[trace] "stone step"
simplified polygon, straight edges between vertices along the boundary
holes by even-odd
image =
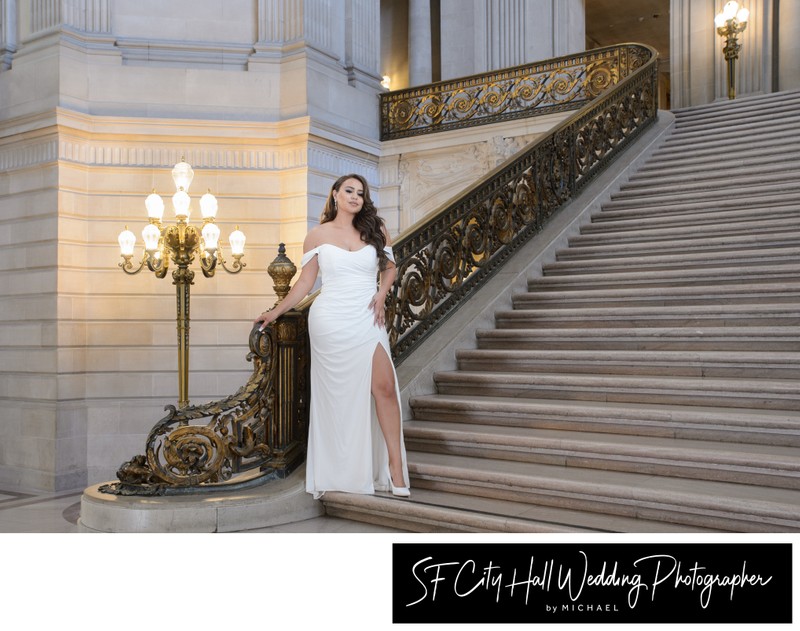
[[[746,119],[754,115],[758,116],[765,112],[768,116],[775,109],[785,107],[800,106],[800,91],[793,90],[737,98],[733,100],[722,100],[703,105],[684,108],[679,108],[672,110],[676,117],[676,128],[681,129],[699,123],[703,124],[710,121],[723,126],[728,125],[731,120]]]
[[[784,190],[796,190],[800,184],[800,169],[793,164],[791,168],[775,169],[765,172],[734,176],[721,176],[712,181],[688,182],[684,181],[664,182],[650,182],[646,184],[638,183],[634,186],[622,187],[610,196],[611,200],[618,201],[633,199],[657,202],[665,197],[672,199],[685,199],[691,195],[704,200],[743,194],[751,194],[755,189],[761,192],[767,184],[772,192]]]
[[[490,425],[565,430],[577,433],[586,432],[713,441],[721,443],[740,443],[800,447],[800,422],[796,413],[784,411],[720,408],[712,407],[646,403],[591,401],[568,399],[539,399],[470,395],[448,395],[440,394],[412,396],[409,401],[414,413],[414,420],[449,422],[469,422]]]
[[[592,222],[640,217],[683,216],[697,216],[706,213],[727,213],[737,211],[756,211],[760,209],[764,209],[764,216],[768,217],[772,209],[776,209],[785,214],[798,205],[797,199],[784,195],[771,195],[766,193],[757,198],[739,199],[723,199],[717,200],[712,204],[685,200],[681,203],[648,203],[643,201],[640,205],[618,205],[614,202],[607,202],[603,204],[600,211],[592,215]]]
[[[702,122],[696,121],[694,125],[678,125],[676,120],[676,130],[660,145],[663,149],[701,144],[708,145],[714,144],[737,143],[746,145],[746,139],[759,138],[766,135],[774,135],[776,131],[791,131],[800,129],[800,108],[795,104],[778,108],[777,114],[784,114],[778,117],[762,111],[759,116],[752,116],[734,126],[727,126],[723,129],[719,129],[719,121],[713,120]],[[713,130],[713,135],[708,134]]]
[[[672,212],[665,214],[646,207],[635,209],[622,209],[615,211],[601,211],[591,216],[591,223],[581,226],[581,232],[586,234],[607,229],[610,224],[615,230],[637,230],[641,228],[647,228],[692,225],[696,226],[713,225],[718,222],[749,221],[760,221],[767,217],[771,219],[792,219],[800,213],[800,203],[789,203],[784,205],[762,206],[750,206],[739,208],[716,210],[714,206],[694,206],[681,212]]]
[[[663,227],[651,227],[634,230],[621,230],[614,224],[606,226],[598,225],[595,230],[584,232],[577,236],[569,238],[569,246],[588,246],[600,244],[639,243],[676,240],[691,237],[695,242],[707,239],[717,239],[721,237],[741,237],[763,235],[777,235],[776,243],[785,244],[793,242],[800,243],[800,216],[791,218],[765,219],[758,221],[741,221],[721,222],[715,225],[674,225]]]
[[[627,208],[640,208],[644,206],[673,206],[685,202],[696,204],[706,203],[711,204],[718,200],[736,199],[741,203],[751,202],[755,204],[765,205],[777,200],[787,203],[797,202],[797,195],[800,190],[800,180],[786,180],[779,183],[775,183],[768,189],[760,185],[741,186],[735,185],[727,188],[709,187],[702,192],[690,191],[683,193],[673,191],[665,194],[643,196],[619,194],[612,195],[610,201],[603,204],[602,208],[616,210]]]
[[[710,165],[701,170],[695,169],[685,169],[680,172],[671,175],[665,170],[638,172],[630,177],[627,182],[620,184],[620,191],[638,191],[645,192],[653,186],[678,185],[693,186],[716,185],[722,182],[734,182],[743,178],[747,180],[761,175],[792,174],[797,173],[797,162],[800,158],[800,145],[796,151],[782,151],[776,155],[774,161],[770,161],[764,156],[746,159],[743,164],[718,166]]]
[[[606,258],[639,257],[672,257],[673,261],[682,256],[732,258],[731,268],[738,266],[734,256],[740,251],[746,251],[753,255],[760,249],[766,256],[775,255],[780,251],[797,247],[799,232],[787,232],[782,235],[772,233],[748,235],[735,235],[711,237],[705,236],[692,237],[685,235],[677,235],[678,238],[638,242],[628,240],[620,243],[599,238],[594,245],[571,246],[557,251],[557,261],[553,265],[559,262],[589,260],[599,261]]]
[[[690,153],[695,158],[712,156],[715,151],[717,155],[724,155],[730,153],[738,153],[747,154],[750,149],[766,147],[787,137],[796,139],[800,133],[800,122],[793,120],[786,121],[778,120],[762,130],[756,135],[743,135],[734,130],[723,132],[713,136],[704,133],[698,137],[683,137],[680,133],[675,133],[664,141],[649,157],[649,163],[675,160],[682,154]]]
[[[586,329],[597,327],[609,328],[618,327],[685,327],[708,326],[722,327],[729,326],[744,327],[775,326],[798,327],[800,323],[800,303],[767,304],[745,305],[687,305],[619,307],[528,309],[502,310],[495,313],[495,324],[497,329],[530,329],[579,327]]]
[[[333,492],[326,493],[322,500],[328,515],[419,532],[564,533],[602,533],[625,532],[664,533],[720,532],[712,529],[705,529],[636,518],[599,514],[540,505],[536,506],[522,502],[435,491],[414,486],[410,500],[400,500],[384,494],[364,495]]]
[[[476,335],[478,348],[493,349],[556,350],[560,349],[589,350],[609,349],[614,350],[668,350],[672,351],[693,350],[712,350],[737,352],[754,351],[779,351],[800,348],[800,332],[794,327],[679,327],[613,327],[586,329],[568,328],[534,330],[526,329],[507,329],[477,330]]]
[[[777,303],[800,303],[800,281],[796,282],[789,281],[782,283],[748,283],[744,282],[734,285],[696,285],[661,287],[598,288],[574,288],[570,290],[548,291],[543,290],[516,294],[511,298],[513,306],[520,309],[537,308],[592,307],[619,305],[637,306],[721,304],[750,304],[762,302]],[[532,279],[529,284],[536,285],[536,280]]]
[[[434,373],[434,381],[440,394],[477,394],[488,396],[570,399],[593,401],[655,403],[728,407],[743,407],[753,409],[800,410],[800,383],[793,380],[737,378],[706,378],[636,375],[600,375],[517,372],[495,372],[450,371]]]
[[[776,264],[768,266],[757,266],[752,268],[732,266],[707,268],[650,270],[635,272],[625,272],[544,276],[531,279],[528,284],[531,291],[544,290],[548,291],[561,290],[637,287],[665,287],[699,285],[716,285],[765,282],[771,283],[790,282],[799,277],[800,264]]]
[[[629,270],[649,270],[703,266],[765,265],[780,264],[800,260],[800,247],[792,247],[788,246],[773,248],[766,247],[754,249],[697,251],[693,249],[676,253],[640,248],[634,253],[624,246],[619,246],[616,252],[611,246],[606,246],[598,253],[595,248],[573,248],[557,252],[557,262],[541,266],[546,275],[607,272]]]
[[[694,481],[636,473],[614,472],[560,466],[414,452],[409,457],[412,489],[427,489],[451,493],[527,503],[533,505],[632,517],[702,528],[738,532],[795,532],[800,530],[800,491],[724,482]]]
[[[762,485],[775,488],[800,489],[800,448],[744,444],[725,444],[701,440],[583,432],[578,433],[566,430],[503,426],[458,422],[410,421],[403,424],[406,448],[411,450],[484,459],[492,459],[664,476]]]
[[[800,375],[800,351],[779,351],[771,352],[749,351],[727,352],[723,351],[609,350],[589,350],[561,349],[557,350],[521,349],[493,350],[487,349],[461,349],[455,352],[459,370],[476,371],[613,374],[653,375],[720,378],[745,377],[784,379],[797,379]]]
[[[721,169],[732,169],[747,164],[768,164],[780,161],[780,156],[784,153],[796,153],[800,148],[796,134],[781,132],[763,140],[751,139],[746,148],[738,148],[722,154],[713,144],[708,146],[696,146],[690,151],[669,151],[648,159],[636,172],[635,176],[652,176],[659,172],[669,176],[681,173],[702,173],[706,168]]]

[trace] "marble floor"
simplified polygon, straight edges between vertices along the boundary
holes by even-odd
[[[0,533],[77,533],[81,497],[84,489],[54,493],[21,493],[0,489]],[[404,532],[399,530],[326,516],[308,520],[244,532],[305,533],[383,533]]]

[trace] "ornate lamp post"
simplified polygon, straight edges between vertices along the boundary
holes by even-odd
[[[715,18],[715,24],[717,32],[720,36],[725,37],[726,41],[723,51],[727,66],[728,99],[735,99],[735,62],[741,47],[737,39],[737,35],[745,30],[749,16],[749,10],[743,7],[740,8],[738,2],[731,0],[725,4],[723,9]]]
[[[218,264],[229,273],[239,273],[246,264],[241,262],[244,253],[245,235],[236,227],[229,238],[234,263],[228,268],[219,245],[220,230],[215,221],[218,206],[216,198],[209,191],[201,197],[200,204],[203,222],[200,230],[189,224],[190,205],[191,201],[188,192],[194,174],[190,165],[182,159],[171,171],[177,191],[172,198],[176,222],[168,225],[162,224],[164,200],[154,192],[147,197],[145,203],[150,223],[142,230],[145,250],[137,267],[131,262],[136,244],[136,235],[126,227],[120,234],[118,239],[123,260],[119,265],[125,273],[132,275],[140,272],[145,266],[159,278],[166,277],[171,260],[177,267],[172,271],[173,283],[176,287],[177,303],[179,397],[178,406],[182,408],[188,406],[188,369],[189,357],[190,287],[193,283],[194,273],[189,267],[195,256],[199,257],[202,272],[205,277],[213,277]]]

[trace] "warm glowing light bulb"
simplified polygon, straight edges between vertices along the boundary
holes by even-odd
[[[200,202],[201,211],[203,219],[215,219],[218,209],[218,203],[215,197],[209,191],[201,197]]]
[[[162,219],[165,205],[163,199],[157,194],[153,192],[146,198],[145,203],[149,218],[159,221]]]
[[[194,175],[192,167],[187,163],[182,158],[180,162],[175,165],[172,171],[172,176],[177,190],[183,189],[184,191],[188,191]]]
[[[191,202],[189,195],[182,189],[174,194],[172,198],[175,215],[178,219],[188,219],[190,211],[189,207]]]
[[[750,11],[743,7],[736,13],[736,19],[739,24],[742,25],[746,24],[749,18]]]
[[[133,255],[136,241],[136,237],[134,233],[129,230],[127,226],[119,235],[118,240],[122,256],[129,256]]]
[[[731,0],[726,3],[723,9],[723,14],[726,20],[733,19],[736,15],[739,8],[738,2],[735,0]]]
[[[157,250],[160,237],[160,230],[156,225],[151,223],[146,226],[142,231],[142,236],[145,243],[145,249],[150,252]]]
[[[202,228],[202,234],[204,242],[205,250],[211,253],[217,250],[220,233],[220,229],[215,223],[209,222]]]
[[[234,255],[242,255],[244,252],[244,247],[246,239],[245,235],[239,230],[237,226],[235,231],[230,234],[229,240],[231,248],[231,253]]]

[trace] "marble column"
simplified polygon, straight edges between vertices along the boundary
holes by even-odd
[[[14,52],[16,51],[17,45],[17,0],[0,0],[0,71],[10,68]]]
[[[348,79],[352,86],[362,82],[372,85],[375,89],[379,89],[381,77],[380,72],[380,6],[376,0],[347,0],[345,16],[345,68],[348,73]]]
[[[430,0],[409,0],[409,86],[415,86],[427,84],[432,81],[431,21]]]
[[[778,31],[778,59],[776,72],[777,78],[777,90],[800,89],[800,3],[795,0],[776,0]]]

